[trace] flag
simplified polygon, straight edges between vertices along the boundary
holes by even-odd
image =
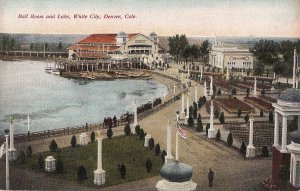
[[[6,151],[6,142],[5,142],[1,145],[0,150],[0,157],[1,159],[3,155],[4,155]]]
[[[181,138],[186,139],[187,137],[186,136],[186,132],[183,128],[182,129],[178,123],[177,124],[177,132],[180,136]]]

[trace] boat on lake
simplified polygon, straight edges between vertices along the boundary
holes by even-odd
[[[49,73],[53,73],[52,72],[55,68],[50,66],[49,68],[49,66],[45,68],[45,72]]]
[[[60,75],[60,70],[58,69],[53,69],[52,72],[52,74],[59,75]]]

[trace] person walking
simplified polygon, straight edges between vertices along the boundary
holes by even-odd
[[[209,183],[209,187],[213,187],[213,185],[214,173],[210,168],[209,170],[208,177]]]

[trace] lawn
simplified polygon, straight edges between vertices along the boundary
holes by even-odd
[[[138,136],[134,135],[128,136],[122,136],[114,137],[111,139],[103,139],[103,168],[106,172],[106,182],[105,186],[113,185],[154,176],[159,175],[159,171],[163,163],[160,156],[155,156],[154,148],[153,150],[143,147],[144,141],[140,140]],[[77,146],[74,148],[70,147],[61,149],[60,153],[59,153],[64,165],[64,171],[62,174],[52,173],[47,173],[51,176],[68,181],[70,181],[92,187],[101,187],[94,185],[93,181],[94,177],[93,171],[97,169],[97,142],[91,143],[85,146]],[[44,169],[39,169],[37,160],[39,154],[35,154],[30,157],[26,158],[26,162],[22,163],[18,162],[14,164],[22,168],[27,168],[46,173]],[[77,166],[83,165],[86,169],[88,178],[83,181],[77,181]],[[118,168],[118,164],[124,164],[126,167],[126,175],[125,179],[122,179]],[[58,153],[49,151],[41,153],[45,160],[47,156],[51,155],[58,159]],[[145,163],[148,157],[152,163],[152,169],[150,173],[147,172]]]

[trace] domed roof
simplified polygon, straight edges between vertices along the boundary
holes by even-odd
[[[300,130],[295,130],[297,131],[294,131],[290,133],[291,141],[293,141],[295,143],[300,144]]]
[[[124,32],[122,31],[118,33],[117,36],[126,36],[128,35]]]
[[[192,175],[192,167],[186,164],[177,162],[172,162],[164,165],[163,166],[160,171],[160,175],[165,179],[166,179],[171,182],[183,182],[188,181],[191,179]]]
[[[152,32],[148,35],[151,37],[152,36],[156,36],[158,35],[154,32]]]
[[[290,88],[285,90],[280,94],[280,97],[279,95],[278,100],[290,102],[295,102],[300,103],[300,89]]]

